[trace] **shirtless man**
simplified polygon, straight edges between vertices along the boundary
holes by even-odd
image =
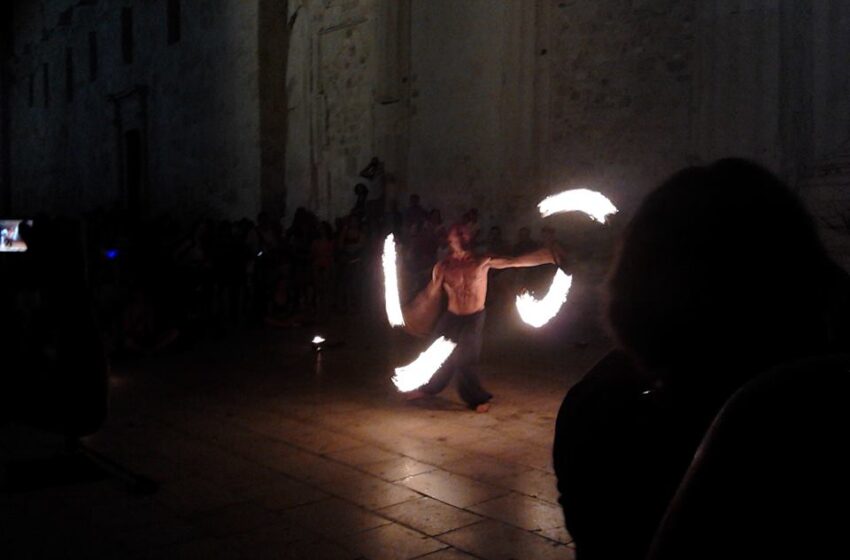
[[[436,264],[432,272],[432,280],[427,288],[435,297],[442,288],[448,296],[448,309],[438,321],[434,331],[435,336],[444,336],[457,344],[456,348],[443,366],[427,384],[408,394],[409,399],[438,394],[446,387],[454,375],[458,375],[458,390],[461,397],[470,407],[478,412],[488,412],[492,395],[483,388],[478,377],[478,365],[481,348],[489,270],[522,267],[531,267],[555,262],[551,251],[545,248],[512,258],[477,256],[473,254],[463,225],[453,225],[448,232],[449,256]]]

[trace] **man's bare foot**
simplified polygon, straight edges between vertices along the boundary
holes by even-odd
[[[417,390],[402,393],[403,398],[406,400],[415,400],[423,398],[429,395],[423,391]]]
[[[475,409],[476,413],[485,413],[489,411],[491,407],[491,403],[487,402],[477,405]]]

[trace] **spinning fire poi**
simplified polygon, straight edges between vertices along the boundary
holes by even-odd
[[[537,206],[543,218],[554,214],[573,211],[583,212],[595,221],[604,223],[608,215],[615,214],[618,210],[608,198],[598,192],[587,189],[572,189],[546,198]],[[516,299],[516,307],[521,318],[524,322],[533,327],[538,328],[544,325],[556,315],[566,300],[573,279],[559,268],[547,293],[540,301],[527,293],[518,295]]]
[[[442,307],[442,293],[446,294],[448,301],[447,310],[443,312],[433,330],[434,334],[456,345],[453,349],[443,344],[429,356],[435,344],[410,366],[397,369],[393,382],[412,399],[437,394],[445,388],[454,376],[458,375],[458,392],[469,407],[481,413],[489,410],[492,395],[482,387],[478,374],[478,365],[481,349],[489,270],[535,266],[555,263],[552,252],[546,248],[516,257],[478,257],[472,252],[467,231],[462,225],[453,225],[448,232],[449,255],[433,267],[431,282],[408,307],[404,323],[408,330],[426,331],[430,320]],[[410,371],[415,370],[416,380],[411,382]]]
[[[459,376],[459,392],[470,407],[480,412],[487,412],[492,395],[484,390],[476,373],[480,354],[487,286],[487,272],[491,269],[536,266],[551,263],[559,265],[547,294],[540,300],[527,293],[517,296],[516,307],[522,320],[535,328],[543,326],[556,315],[567,298],[573,278],[562,271],[553,249],[546,248],[514,258],[477,257],[470,251],[467,233],[462,225],[454,225],[449,232],[450,255],[434,267],[431,282],[405,309],[401,307],[397,281],[395,245],[392,234],[385,240],[383,262],[387,314],[390,325],[403,327],[410,333],[425,337],[441,312],[443,290],[448,295],[449,305],[437,324],[435,332],[442,335],[411,364],[396,369],[392,381],[400,391],[406,392],[409,399],[439,393],[457,372]],[[587,189],[572,189],[546,198],[538,206],[543,218],[561,212],[579,211],[604,224],[608,215],[616,213],[618,209],[601,193]]]

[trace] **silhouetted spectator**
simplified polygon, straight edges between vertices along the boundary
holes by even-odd
[[[346,220],[342,230],[339,242],[340,260],[340,272],[338,282],[338,302],[342,311],[359,310],[363,288],[364,264],[366,241],[361,231],[359,221],[352,216]]]
[[[211,313],[212,291],[211,227],[209,220],[200,220],[193,226],[191,235],[182,242],[174,251],[174,258],[177,268],[177,274],[179,289],[182,297],[183,315],[184,326],[193,323],[197,327],[206,326],[203,321]]]
[[[418,194],[411,194],[409,198],[409,205],[404,214],[404,226],[407,233],[412,227],[420,228],[428,215],[427,211],[420,205],[420,198]]]
[[[296,211],[292,225],[287,232],[287,238],[290,260],[289,264],[288,293],[289,305],[295,309],[299,309],[307,298],[311,275],[312,243],[317,233],[317,217],[303,207],[299,207]],[[276,281],[278,276],[277,272],[274,276]]]
[[[354,189],[355,197],[355,204],[350,213],[350,215],[362,223],[366,221],[367,205],[367,201],[369,193],[368,187],[363,183],[356,184]]]
[[[391,199],[388,209],[384,217],[384,234],[393,233],[396,239],[400,239],[403,232],[403,217],[398,207],[398,203],[396,199]]]
[[[134,354],[149,354],[158,352],[165,349],[175,342],[179,336],[179,330],[174,326],[164,322],[157,311],[154,302],[143,286],[136,286],[131,292],[122,317],[122,346],[124,351]]]
[[[417,269],[425,268],[430,277],[430,270],[436,261],[438,248],[445,240],[446,231],[442,224],[442,218],[439,209],[434,209],[429,212],[428,218],[422,223],[419,234],[411,248],[415,255],[414,260]]]
[[[502,256],[511,254],[511,250],[506,240],[503,239],[501,229],[499,226],[492,226],[489,231],[486,242],[486,251],[488,254]]]
[[[335,250],[333,231],[328,222],[321,222],[319,230],[319,236],[313,241],[311,249],[312,259],[312,268],[316,310],[318,320],[322,321],[327,319],[329,313],[330,303],[333,296],[333,282]]]
[[[532,239],[531,234],[531,230],[527,227],[521,227],[518,232],[517,242],[515,244],[512,249],[512,254],[515,256],[520,255],[537,250],[541,247],[540,243]]]
[[[369,181],[368,188],[368,196],[365,205],[366,220],[372,228],[381,219],[384,212],[386,191],[386,176],[384,163],[377,157],[373,157],[368,165],[360,173],[360,177]]]
[[[689,168],[674,175],[644,200],[630,224],[608,284],[608,317],[619,348],[601,361],[566,395],[558,417],[553,455],[567,528],[575,540],[577,559],[614,558],[622,560],[645,558],[655,531],[711,421],[736,389],[778,365],[847,348],[848,277],[827,258],[812,223],[799,201],[776,177],[755,164],[739,160],[723,160],[709,166]],[[760,517],[727,517],[725,510],[722,519],[707,517],[704,522],[718,522],[710,535],[701,528],[708,541],[725,534],[748,535],[750,522],[765,527]],[[790,526],[787,519],[755,537],[766,550],[779,550]],[[808,485],[806,479],[782,480],[774,498],[779,503],[791,485]],[[826,500],[816,499],[819,508],[789,511],[789,516],[805,516],[826,511]],[[801,394],[820,390],[818,382],[799,375]],[[768,510],[775,501],[766,501],[751,512],[756,516],[777,517]],[[785,403],[789,414],[794,414],[798,403],[791,397]],[[707,548],[726,558],[736,550]],[[690,543],[693,552],[708,542]],[[694,558],[688,553],[672,558]],[[737,457],[725,457],[734,466]]]
[[[471,247],[475,247],[478,242],[478,237],[480,233],[480,225],[478,221],[478,210],[475,208],[471,208],[462,216],[462,223],[464,227],[464,235],[466,239],[466,243]]]

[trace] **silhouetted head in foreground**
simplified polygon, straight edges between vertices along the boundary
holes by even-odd
[[[827,256],[811,220],[798,199],[778,178],[758,165],[742,160],[726,159],[704,167],[690,167],[674,175],[646,198],[630,223],[609,281],[608,319],[618,341],[644,366],[658,372],[704,372],[733,381],[751,367],[763,368],[788,359],[828,350],[835,340],[834,317],[835,297],[842,298],[846,277]]]

